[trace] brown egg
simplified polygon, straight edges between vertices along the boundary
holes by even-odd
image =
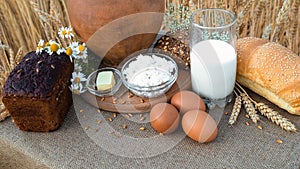
[[[182,114],[184,114],[189,111],[192,110],[201,110],[205,111],[206,109],[206,107],[204,101],[195,93],[191,91],[181,91],[177,93],[171,98],[171,104],[175,106]]]
[[[174,132],[178,127],[179,126],[180,118],[179,112],[177,110],[173,105],[166,103],[159,103],[152,108],[150,114],[150,119],[151,125],[157,132],[167,134]]]
[[[193,110],[186,112],[182,118],[182,127],[185,133],[192,139],[201,143],[205,143],[213,141],[217,136],[218,131],[216,122],[215,121],[210,115],[205,112],[201,110]]]

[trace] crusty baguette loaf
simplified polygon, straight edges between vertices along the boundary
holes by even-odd
[[[300,115],[300,57],[298,56],[288,49],[276,43],[257,38],[250,37],[237,40],[237,53],[238,57],[237,76],[237,81],[275,104],[281,108],[286,110],[292,114]]]

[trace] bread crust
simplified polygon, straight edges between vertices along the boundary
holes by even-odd
[[[286,110],[292,114],[300,115],[300,57],[299,57],[291,51],[277,43],[271,42],[257,38],[249,37],[247,38],[239,39],[237,42],[238,63],[237,74],[237,81],[267,99],[281,108]]]

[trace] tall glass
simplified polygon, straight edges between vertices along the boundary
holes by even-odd
[[[190,45],[191,69],[192,89],[203,98],[208,105],[215,104],[219,105],[219,107],[225,107],[227,102],[231,101],[232,95],[234,88],[236,76],[237,58],[235,47],[236,37],[236,16],[232,12],[221,9],[202,9],[194,12],[191,18],[191,40]]]

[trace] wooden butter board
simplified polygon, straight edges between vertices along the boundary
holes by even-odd
[[[153,106],[159,103],[166,102],[170,100],[173,95],[179,91],[191,89],[191,78],[190,71],[179,67],[177,80],[166,94],[156,98],[142,98],[135,95],[132,97],[128,97],[130,92],[123,84],[116,94],[112,96],[103,98],[99,97],[87,92],[81,95],[83,99],[92,105],[100,109],[112,112],[127,113],[140,113],[149,112]]]

